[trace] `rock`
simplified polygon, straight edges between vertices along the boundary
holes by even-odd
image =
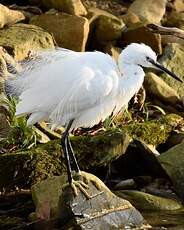
[[[104,52],[107,53],[113,57],[116,61],[118,61],[119,55],[122,51],[122,49],[118,47],[116,47],[111,44],[107,45],[104,49]]]
[[[93,228],[94,225],[96,229],[101,229],[102,226],[108,229],[114,228],[119,229],[130,224],[134,226],[141,226],[144,222],[143,218],[139,212],[127,201],[119,198],[110,191],[98,178],[91,174],[82,171],[82,177],[89,181],[89,189],[87,189],[87,192],[92,195],[92,199],[86,199],[83,194],[79,191],[79,195],[75,197],[69,186],[62,187],[66,181],[66,177],[53,178],[53,180],[45,181],[38,184],[32,187],[33,198],[38,208],[38,203],[48,203],[50,206],[51,214],[53,209],[55,211],[55,215],[59,218],[60,222],[65,224],[65,229],[74,229],[78,228],[80,229]],[[94,186],[94,182],[97,186],[98,184],[98,189]]]
[[[84,1],[86,7],[88,10],[88,12],[91,8],[95,8],[94,7],[110,13],[114,15],[119,17],[120,15],[124,14],[127,10],[127,8],[125,4],[120,1],[114,0],[105,0],[101,1],[103,0],[98,1],[94,0],[83,0],[83,3]]]
[[[104,43],[105,42],[116,40],[120,38],[124,27],[124,23],[119,19],[118,18],[114,18],[103,15],[101,15],[98,20],[98,21],[95,32],[97,40],[100,42]]]
[[[165,67],[169,69],[181,78],[181,80],[184,80],[184,70],[183,65],[184,51],[184,47],[178,44],[174,44],[174,43],[166,46],[163,52],[163,54],[161,58],[159,60]],[[183,84],[170,77],[166,76],[166,74],[161,74],[161,76],[177,93],[181,96],[183,96],[183,90],[184,92]]]
[[[152,211],[150,210],[159,211],[164,211],[169,210],[169,211],[173,210],[177,210],[182,208],[183,207],[181,203],[179,201],[172,199],[161,197],[138,191],[130,190],[121,190],[116,192],[117,195],[122,198],[125,199],[129,200],[137,209],[141,210],[145,210]]]
[[[184,12],[180,12],[180,13],[174,11],[172,12],[171,12],[164,23],[164,26],[172,27],[176,27],[182,29],[184,29]]]
[[[181,143],[171,148],[167,151],[161,154],[158,158],[159,161],[162,166],[169,177],[173,184],[174,188],[175,191],[182,201],[183,203],[184,201],[184,142]]]
[[[78,159],[79,165],[80,165],[82,170],[92,170],[107,166],[113,161],[118,158],[125,153],[128,146],[130,142],[130,138],[129,137],[124,131],[124,130],[117,129],[113,129],[98,134],[94,136],[74,136],[72,139],[72,145],[75,151]]]
[[[82,17],[76,16],[71,15],[63,13],[56,13],[52,14],[43,14],[39,16],[36,16],[31,19],[30,23],[41,27],[53,35],[56,42],[58,46],[76,51],[83,51],[85,50],[85,46],[88,38],[89,28],[89,24],[87,19]]]
[[[8,28],[2,30],[0,34],[0,46],[4,47],[8,52],[9,54],[13,55],[14,59],[19,61],[24,59],[28,54],[30,50],[49,48],[53,48],[54,46],[52,38],[52,36],[39,27],[32,25],[23,24],[19,23]]]
[[[49,205],[49,218],[57,217],[58,211],[59,198],[62,192],[62,188],[64,184],[65,184],[67,180],[66,176],[53,176],[49,178],[48,178],[37,183],[31,187],[32,198],[34,203],[36,207],[36,211],[37,219],[41,207],[45,204],[43,203],[48,203]]]
[[[166,3],[168,1],[164,0],[135,0],[130,6],[128,10],[128,12],[131,12],[135,14],[139,17],[142,22],[149,23],[159,23],[165,13]]]
[[[130,11],[120,17],[122,18],[122,19],[126,26],[131,28],[132,26],[132,28],[135,27],[142,26],[143,23],[141,22],[138,16],[134,13]]]
[[[135,28],[131,28],[123,32],[121,40],[126,45],[134,42],[139,43],[143,43],[149,46],[159,55],[162,53],[161,36],[160,34],[152,33],[147,27],[143,26]]]
[[[116,185],[114,189],[116,190],[120,190],[133,189],[137,189],[137,186],[134,180],[132,179],[129,179],[121,181],[117,184]]]
[[[176,11],[176,12],[180,13],[184,11],[184,4],[183,0],[174,0],[173,4],[174,8]]]
[[[158,148],[160,152],[164,152],[168,150],[176,145],[177,145],[184,141],[184,133],[182,133],[183,129],[179,133],[177,129],[176,131],[171,133],[170,137],[168,138],[166,142],[158,146]]]
[[[60,144],[60,140],[55,140],[38,146],[29,150],[24,150],[0,155],[0,190],[4,189],[11,189],[15,186],[20,188],[24,187],[28,187],[33,184],[54,175],[60,175],[65,167],[64,161]],[[130,141],[128,136],[124,132],[117,129],[113,129],[99,134],[94,136],[75,136],[71,138],[73,148],[76,153],[78,160],[80,166],[82,170],[96,170],[100,167],[107,166],[112,161],[120,156],[125,153],[127,147]],[[11,171],[10,168],[7,175],[7,169],[11,164]]]
[[[173,109],[177,110],[177,105],[179,105],[181,104],[181,100],[179,96],[175,90],[171,87],[168,84],[155,74],[150,72],[146,73],[144,81],[144,86],[146,90],[146,94],[153,103],[156,99],[156,101],[159,106],[158,102],[160,101],[163,105],[164,103],[165,107],[164,109],[167,108],[173,107]]]
[[[5,140],[8,135],[11,129],[6,114],[7,112],[5,108],[6,107],[0,106],[0,155],[1,153],[1,142]]]
[[[84,6],[80,0],[61,0],[42,0],[42,2],[43,6],[49,9],[52,8],[54,8],[58,10],[69,14],[74,15],[80,16],[88,14]]]
[[[30,185],[47,178],[47,177],[60,174],[62,171],[62,165],[56,152],[53,151],[53,155],[49,155],[47,151],[43,149],[35,149],[10,153],[0,155],[0,191],[4,190],[9,191],[16,187],[21,188],[29,188]],[[8,169],[8,174],[7,172]]]
[[[90,8],[87,16],[89,20],[90,25],[90,29],[91,35],[90,40],[94,43],[96,42],[101,44],[103,45],[107,45],[108,42],[116,40],[120,38],[123,30],[125,27],[125,26],[122,20],[115,16],[105,11],[95,8]]]
[[[8,26],[9,26],[16,23],[17,22],[24,20],[25,18],[24,14],[22,12],[15,10],[8,9],[7,7],[1,4],[0,5],[0,28],[2,28],[7,25]]]
[[[9,55],[5,49],[2,48],[4,47],[0,47],[0,77],[3,77],[1,78],[0,78],[0,82],[1,82],[7,78],[8,76],[9,78],[11,74],[14,74],[20,71],[21,69],[20,64],[14,60],[14,58],[10,55]],[[0,92],[1,94],[1,90]],[[4,86],[3,87],[4,89]]]
[[[152,120],[145,122],[140,123],[134,122],[131,123],[126,125],[122,125],[124,117],[123,118],[123,114],[119,114],[119,116],[114,119],[114,123],[119,127],[123,127],[122,128],[130,137],[144,141],[146,144],[150,144],[156,147],[157,146],[160,144],[165,142],[169,136],[173,128],[171,124],[167,123],[164,116],[163,119],[157,120],[156,121]]]
[[[110,182],[129,179],[129,178],[133,178],[134,179],[140,176],[149,176],[155,178],[168,178],[167,174],[165,172],[161,166],[155,155],[144,143],[137,140],[133,140],[129,145],[127,149],[125,154],[119,157],[117,160],[113,161],[109,167],[110,172],[108,176],[108,181]],[[139,186],[139,182],[135,181],[138,186]],[[137,181],[139,180],[140,181],[138,178]]]

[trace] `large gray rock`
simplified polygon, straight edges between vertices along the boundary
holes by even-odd
[[[30,50],[37,50],[47,48],[53,48],[54,46],[53,40],[51,35],[43,30],[43,29],[39,27],[34,25],[29,25],[20,23],[4,29],[3,29],[0,34],[0,46],[4,47],[8,52],[10,54],[18,61],[22,60],[26,57],[27,57]]]
[[[183,202],[184,202],[184,142],[181,143],[171,148],[170,149],[159,156],[158,159],[164,169],[170,178],[173,184],[174,188],[174,189]]]
[[[149,23],[159,23],[165,13],[166,3],[168,1],[164,0],[135,0],[130,6],[128,10],[128,12],[131,12],[137,15],[142,22]]]
[[[183,65],[184,53],[184,47],[178,44],[173,44],[175,43],[171,44],[170,44],[165,47],[162,57],[159,60],[162,64],[176,74],[183,80],[184,80],[184,69]],[[162,74],[161,77],[163,77],[164,80],[181,96],[183,96],[184,94],[184,87],[182,83],[177,81],[174,79],[165,74]]]
[[[76,16],[63,13],[46,13],[48,14],[43,14],[39,16],[36,16],[31,19],[30,23],[41,27],[47,31],[52,34],[58,46],[76,51],[83,51],[85,50],[85,46],[88,38],[89,28],[89,24],[87,19],[83,17]]]
[[[54,8],[58,10],[72,15],[78,15],[76,16],[85,15],[87,14],[87,12],[84,6],[80,0],[48,0],[42,0],[42,3],[44,7],[50,8]]]
[[[42,219],[48,219],[54,216],[60,218],[60,222],[62,223],[62,221],[66,223],[66,229],[88,229],[86,228],[95,229],[119,229],[129,225],[130,224],[140,227],[144,222],[144,220],[140,213],[127,201],[123,199],[119,198],[108,189],[103,182],[93,175],[82,171],[81,181],[82,180],[88,181],[88,186],[90,187],[86,190],[91,196],[90,200],[85,197],[78,189],[78,196],[74,196],[73,192],[72,192],[70,187],[65,185],[66,181],[66,176],[58,177],[53,178],[42,182],[37,184],[32,187],[32,191],[33,199],[35,203],[36,207],[36,213],[38,217],[42,217]],[[94,184],[97,186],[96,188]]]
[[[7,7],[1,4],[0,5],[0,28],[2,28],[6,25],[8,26],[25,19],[25,17],[23,13],[19,11],[15,10],[8,9]]]

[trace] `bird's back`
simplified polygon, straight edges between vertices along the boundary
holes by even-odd
[[[79,116],[79,113],[94,107],[99,103],[101,103],[110,94],[116,91],[118,83],[117,67],[115,61],[108,55],[98,52],[83,52],[85,53],[61,50],[53,51],[41,52],[35,61],[28,62],[25,71],[23,71],[17,79],[8,83],[14,90],[18,94],[20,94],[20,101],[17,106],[16,115],[28,114],[32,114],[32,117],[30,117],[29,122],[31,124],[43,119],[51,119],[53,123],[66,123],[73,116]]]

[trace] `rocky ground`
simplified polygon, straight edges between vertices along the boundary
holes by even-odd
[[[161,63],[184,80],[184,69],[183,65],[184,51],[184,4],[182,0],[91,0],[75,1],[47,0],[9,1],[3,0],[0,5],[0,169],[0,216],[0,225],[4,229],[15,229],[18,225],[23,227],[20,229],[49,229],[62,229],[67,223],[67,229],[86,229],[86,225],[94,229],[119,229],[128,225],[133,228],[143,226],[142,229],[148,228],[141,214],[142,211],[172,211],[183,210],[184,194],[184,95],[184,84],[171,80],[164,74],[150,70],[146,74],[144,84],[138,94],[133,98],[129,104],[128,110],[120,114],[113,120],[109,117],[103,122],[90,129],[79,129],[74,132],[71,138],[81,169],[97,176],[98,178],[90,174],[85,174],[89,180],[100,185],[104,193],[94,197],[94,201],[86,201],[82,195],[74,199],[67,188],[62,194],[62,187],[65,182],[65,166],[59,138],[64,128],[52,132],[44,121],[31,128],[26,126],[26,118],[15,118],[16,99],[7,99],[4,90],[4,83],[7,77],[12,76],[25,68],[26,62],[30,60],[32,50],[53,49],[57,46],[77,51],[98,50],[108,53],[117,60],[119,54],[126,45],[133,42],[144,43],[150,46],[157,54]],[[10,202],[12,196],[13,202],[21,197],[26,207],[12,208]],[[89,182],[91,193],[98,193],[93,184]],[[87,215],[81,219],[84,208]],[[67,207],[65,201],[69,199],[70,201]],[[21,215],[13,215],[13,210]],[[63,210],[67,210],[67,215],[63,215]],[[25,203],[25,196],[29,196]],[[74,207],[75,202],[79,205]]]

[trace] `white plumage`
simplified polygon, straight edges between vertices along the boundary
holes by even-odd
[[[76,52],[63,49],[59,49],[39,52],[34,60],[25,63],[25,70],[17,76],[15,80],[8,80],[6,84],[11,94],[18,95],[20,100],[17,106],[16,115],[19,116],[29,114],[28,126],[42,120],[49,120],[55,126],[65,126],[70,120],[74,120],[71,129],[79,127],[90,127],[103,120],[113,112],[114,114],[120,111],[122,107],[126,106],[129,101],[140,88],[143,82],[144,74],[142,66],[149,67],[156,67],[149,60],[156,62],[156,55],[151,48],[143,44],[139,44],[133,43],[125,48],[120,55],[117,63],[108,55],[101,52]]]

